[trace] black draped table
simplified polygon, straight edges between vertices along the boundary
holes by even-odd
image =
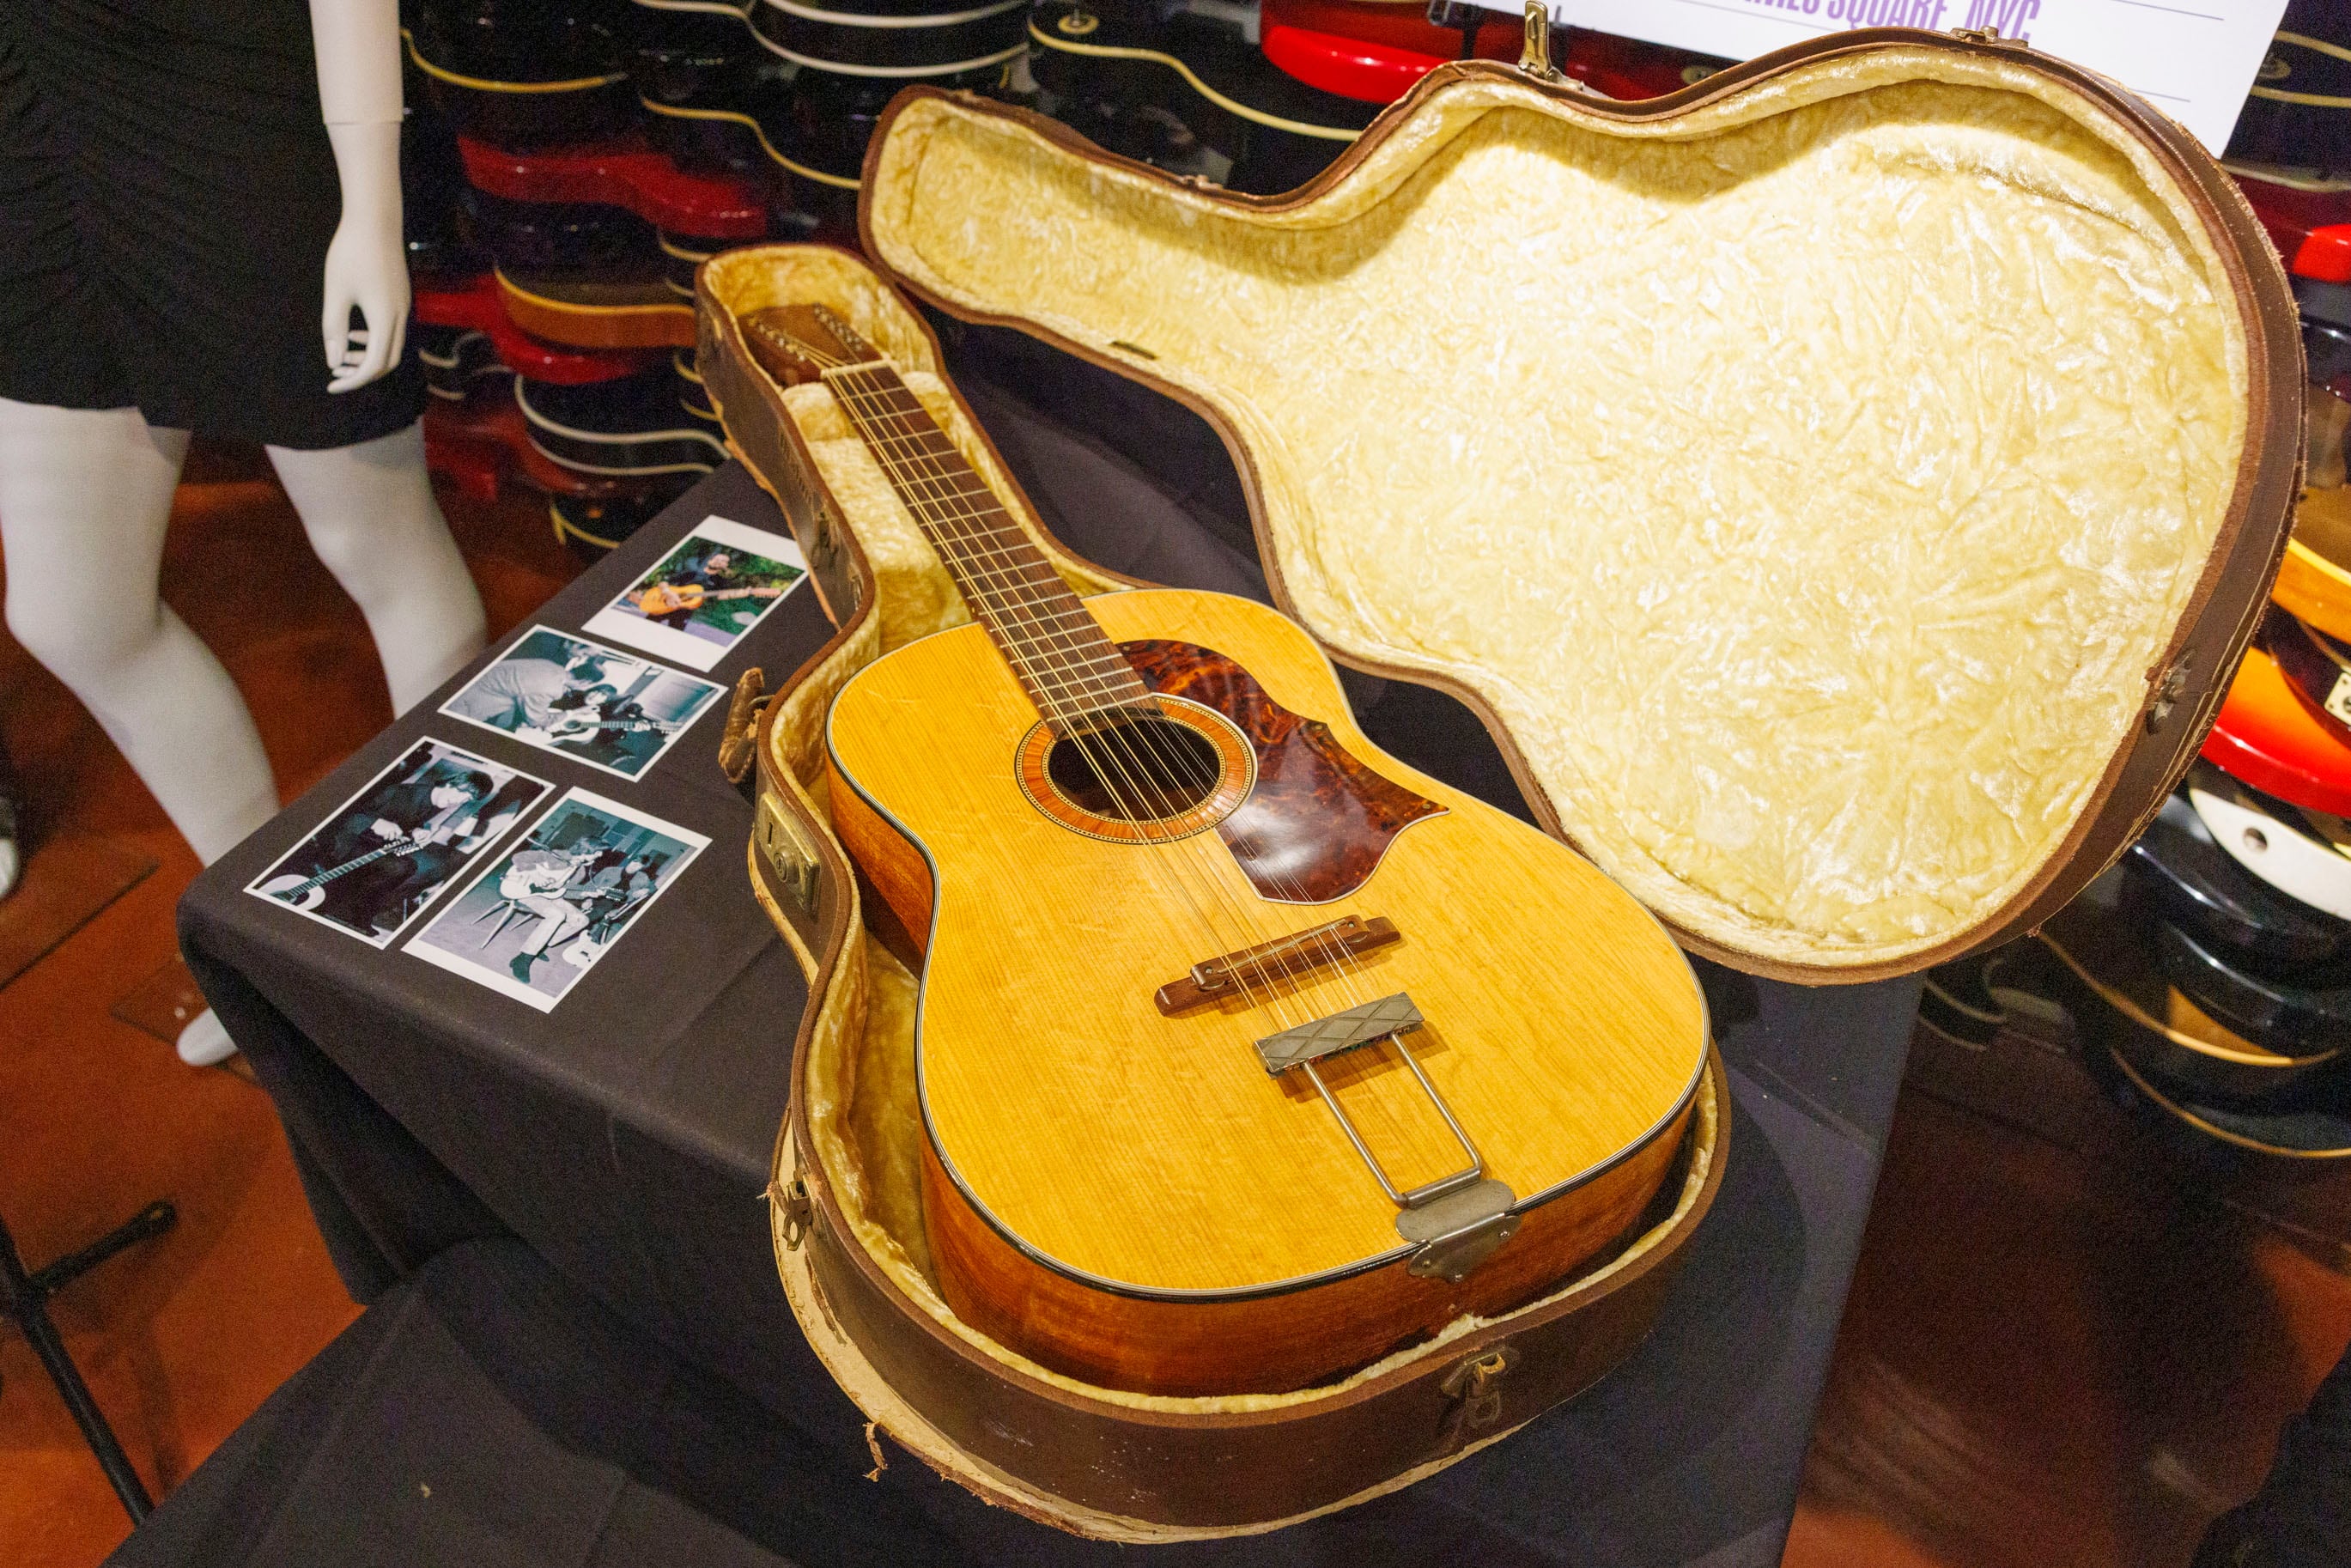
[[[743,857],[751,809],[715,766],[723,702],[634,783],[434,715],[445,692],[395,724],[194,883],[179,911],[187,961],[276,1103],[329,1251],[355,1298],[368,1301],[457,1240],[512,1231],[569,1281],[679,1354],[748,1394],[829,1469],[811,1487],[873,1469],[862,1418],[807,1349],[777,1282],[763,1193],[785,1104],[804,980],[748,891]],[[1728,1176],[1650,1340],[1593,1391],[1515,1436],[1400,1493],[1270,1536],[1146,1550],[1153,1562],[1181,1564],[1776,1565],[1896,1096],[1918,992],[1915,980],[1810,990],[1701,966],[1734,1093]],[[366,781],[426,734],[566,787],[585,786],[712,841],[554,1010],[544,1014],[392,948],[381,951],[241,891]],[[1191,417],[1116,383],[1071,385],[1019,345],[967,334],[958,375],[1008,460],[1064,540],[1108,566],[1154,580],[1263,596],[1228,463]],[[1131,1560],[1145,1552],[1082,1542],[982,1504],[883,1438],[884,1468],[867,1490],[874,1525],[953,1542],[961,1563],[1023,1568]],[[1419,688],[1349,678],[1368,730],[1393,752],[1515,810],[1522,810],[1489,743],[1458,706]],[[777,510],[743,469],[714,474],[540,612],[537,622],[572,632],[708,515],[782,532]],[[831,630],[804,586],[708,674],[726,685],[754,663],[779,678],[816,648]],[[826,1528],[767,1544],[814,1568],[849,1554]],[[745,1456],[777,1451],[747,1433]]]

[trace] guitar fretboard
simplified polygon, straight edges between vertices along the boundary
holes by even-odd
[[[1114,710],[1148,705],[1149,691],[1083,605],[892,367],[878,361],[826,371],[823,378],[874,454],[894,488],[941,557],[975,617],[985,626],[1042,716],[1063,728]]]

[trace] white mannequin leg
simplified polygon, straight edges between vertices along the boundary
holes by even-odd
[[[0,400],[0,540],[7,571],[6,622],[16,639],[88,706],[203,862],[208,864],[276,813],[277,802],[266,753],[244,700],[218,661],[157,596],[157,580],[171,503],[189,440],[187,432],[150,429],[136,409],[68,410]]]
[[[405,712],[479,653],[486,626],[480,599],[432,492],[424,464],[421,423],[367,443],[329,450],[266,449],[300,517],[313,548],[344,589],[360,604],[382,662],[395,713]]]

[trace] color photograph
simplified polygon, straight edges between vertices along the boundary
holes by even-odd
[[[438,740],[423,739],[340,807],[246,890],[381,949],[545,795],[549,783]]]
[[[449,716],[497,731],[523,743],[630,779],[642,777],[724,688],[593,642],[540,626],[528,632],[439,710]]]
[[[545,1012],[551,1010],[708,842],[706,837],[641,813],[581,789],[566,794],[528,832],[516,850],[492,865],[402,949],[424,961]]]
[[[654,567],[586,623],[589,632],[705,672],[761,622],[806,575],[806,562],[791,538],[711,516]]]

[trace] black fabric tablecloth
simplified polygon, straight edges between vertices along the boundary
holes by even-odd
[[[920,1523],[870,1518],[868,1488],[856,1474],[831,1468],[803,1437],[771,1418],[732,1385],[678,1359],[569,1284],[518,1240],[496,1239],[460,1243],[403,1279],[262,1406],[107,1561],[107,1568],[800,1568],[763,1542],[799,1538],[822,1543],[845,1565],[899,1568],[953,1555],[953,1542]]]
[[[762,1193],[785,1104],[803,979],[747,891],[742,856],[751,812],[712,762],[720,718],[708,715],[633,786],[440,717],[426,703],[196,882],[181,906],[182,946],[200,981],[277,1103],[329,1249],[356,1298],[370,1299],[454,1242],[510,1228],[570,1281],[695,1364],[724,1376],[804,1438],[828,1477],[872,1469],[863,1421],[808,1351],[776,1282]],[[1734,1091],[1732,1152],[1724,1185],[1650,1341],[1592,1392],[1514,1437],[1399,1494],[1270,1536],[1150,1550],[1166,1564],[1777,1564],[1916,1010],[1916,981],[1807,990],[1701,966]],[[706,850],[553,1012],[545,1016],[395,951],[381,953],[238,891],[421,733],[457,741],[567,787],[581,783],[711,837]],[[957,374],[1007,457],[1065,540],[1107,565],[1154,580],[1263,596],[1228,462],[1192,416],[1118,383],[1077,385],[1018,342],[961,339]],[[950,1560],[1009,1567],[1109,1563],[1122,1554],[984,1506],[883,1439],[890,1464],[869,1487],[872,1519],[956,1542]],[[1399,756],[1521,811],[1492,747],[1461,708],[1419,688],[1350,679],[1367,731]],[[562,631],[580,623],[708,513],[780,531],[780,518],[746,473],[730,465],[692,492],[536,617]],[[725,683],[751,663],[788,673],[829,632],[812,593],[799,591],[710,674]],[[853,1560],[851,1545],[815,1528],[771,1545],[810,1565]]]

